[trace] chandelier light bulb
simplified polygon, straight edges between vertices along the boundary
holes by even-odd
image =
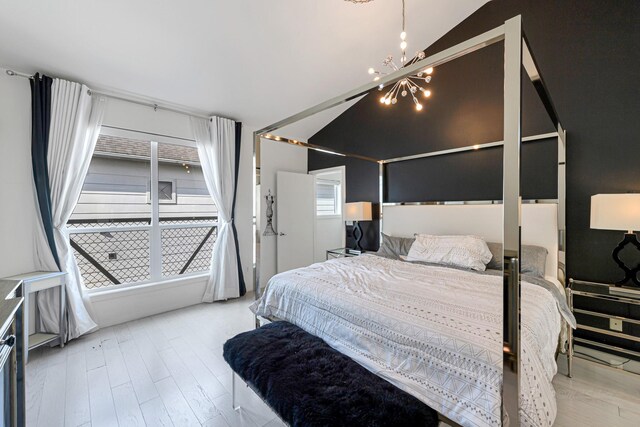
[[[431,91],[424,88],[423,85],[430,83],[433,71],[433,67],[418,69],[410,75],[399,79],[392,83],[389,83],[384,95],[379,98],[380,103],[386,105],[395,105],[398,101],[398,97],[412,98],[417,111],[421,111],[423,107],[416,97],[419,90],[425,98],[431,97]],[[387,76],[389,71],[391,73],[397,72],[407,66],[414,65],[418,62],[424,60],[426,56],[425,52],[418,50],[412,57],[407,57],[407,34],[405,30],[405,1],[402,1],[402,30],[400,34],[401,41],[400,45],[401,51],[399,58],[395,62],[392,55],[388,55],[382,63],[384,71],[379,71],[372,67],[368,68],[369,75],[372,75],[372,80],[378,84],[378,90],[383,91],[385,85],[379,82],[383,76]],[[348,0],[351,1],[372,1],[370,0]]]

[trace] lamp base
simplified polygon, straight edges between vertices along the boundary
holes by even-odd
[[[355,239],[355,244],[353,248],[353,249],[358,251],[362,251],[362,247],[360,245],[360,241],[363,235],[360,225],[358,221],[354,221],[353,230],[353,235]]]
[[[636,286],[640,286],[640,282],[638,279],[637,275],[640,271],[640,262],[633,268],[627,267],[618,255],[629,243],[634,246],[640,251],[640,244],[635,233],[625,233],[625,237],[616,247],[612,252],[612,256],[616,264],[624,271],[625,275],[624,279],[620,280],[614,284],[619,287],[631,281]]]

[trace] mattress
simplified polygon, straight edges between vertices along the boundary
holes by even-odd
[[[286,320],[319,337],[369,370],[419,399],[432,408],[463,426],[501,426],[502,340],[502,276],[495,274],[486,274],[437,266],[416,264],[369,255],[337,259],[278,274],[270,280],[261,298],[250,307],[256,315]],[[554,390],[551,381],[556,372],[555,351],[563,317],[571,324],[576,324],[555,285],[544,280],[522,277],[522,315],[521,426],[552,426],[557,410]]]

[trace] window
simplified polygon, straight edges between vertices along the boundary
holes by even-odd
[[[86,287],[91,290],[112,286],[153,282],[209,270],[213,245],[217,235],[217,210],[207,190],[195,146],[130,138],[136,133],[127,132],[125,137],[104,134],[100,135],[78,203],[68,223],[71,243]]]
[[[318,177],[316,180],[316,207],[318,216],[341,215],[341,186],[340,181],[322,178]]]
[[[159,203],[169,203],[173,204],[177,203],[176,192],[176,180],[172,180],[166,181],[159,180],[158,185],[157,194]],[[147,203],[151,204],[151,180],[148,184],[147,199]]]

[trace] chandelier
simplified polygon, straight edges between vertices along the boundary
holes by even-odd
[[[386,94],[380,98],[380,102],[386,105],[397,104],[398,94],[402,97],[411,96],[417,111],[421,111],[423,107],[417,96],[419,91],[425,99],[431,97],[431,91],[421,85],[430,83],[432,78],[433,68],[429,67],[416,73],[417,74],[408,76],[396,82]],[[402,31],[400,35],[401,42],[400,44],[401,52],[400,63],[399,67],[393,60],[393,56],[389,55],[383,62],[383,66],[389,69],[393,72],[397,71],[401,68],[412,64],[425,58],[425,53],[422,51],[418,51],[411,60],[407,61],[406,51],[407,47],[407,36],[405,30],[405,0],[402,0]],[[383,76],[390,73],[379,71],[373,68],[369,68],[368,73],[374,76],[373,80],[378,81]],[[378,89],[382,91],[384,87],[381,83]]]

